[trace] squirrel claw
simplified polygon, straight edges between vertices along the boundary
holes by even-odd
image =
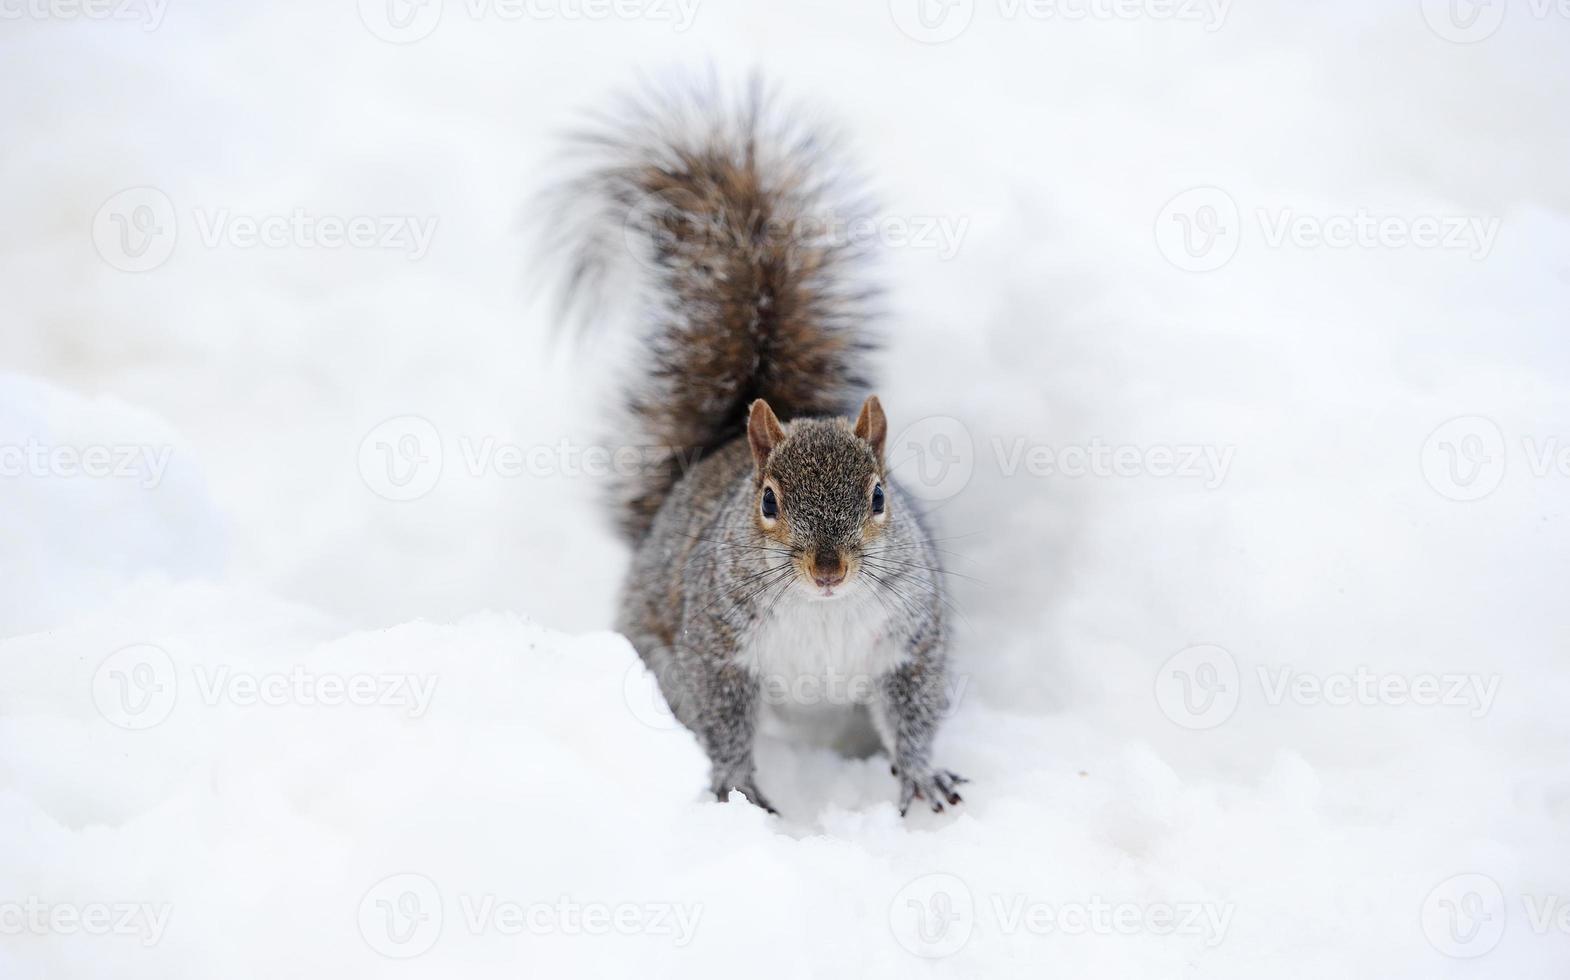
[[[950,805],[960,805],[964,800],[953,787],[968,780],[948,770],[935,770],[920,778],[900,776],[901,792],[899,806],[901,817],[906,815],[913,800],[920,799],[928,802],[934,814],[943,812],[945,801]]]

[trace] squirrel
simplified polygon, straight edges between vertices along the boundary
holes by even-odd
[[[755,778],[754,742],[765,707],[787,715],[795,708],[822,725],[817,709],[860,712],[891,762],[902,816],[918,798],[936,811],[963,802],[955,787],[967,780],[932,763],[932,742],[948,706],[944,587],[936,549],[917,508],[887,471],[887,420],[879,397],[866,391],[875,291],[851,276],[866,250],[834,229],[849,227],[866,213],[844,172],[832,162],[832,141],[776,107],[756,80],[740,98],[690,88],[654,99],[636,99],[573,143],[591,162],[567,187],[567,209],[591,213],[586,229],[565,212],[555,226],[568,269],[567,305],[598,295],[630,245],[642,261],[648,310],[639,349],[641,369],[625,402],[631,423],[657,460],[624,480],[616,499],[621,529],[634,551],[615,623],[651,670],[675,718],[696,736],[711,764],[709,789],[723,802],[733,791],[773,813]]]

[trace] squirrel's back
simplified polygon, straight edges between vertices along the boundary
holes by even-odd
[[[569,298],[591,301],[632,251],[645,279],[648,317],[636,375],[626,400],[649,464],[622,481],[619,521],[631,540],[641,540],[676,481],[690,465],[744,433],[750,403],[765,398],[782,419],[851,414],[868,384],[865,361],[874,344],[868,326],[874,292],[854,277],[862,251],[854,234],[866,212],[849,177],[832,162],[832,144],[771,101],[756,82],[737,99],[689,85],[674,93],[633,99],[573,142],[591,160],[587,171],[570,185],[568,222]]]

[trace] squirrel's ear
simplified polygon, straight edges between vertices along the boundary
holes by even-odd
[[[780,422],[772,409],[765,400],[760,398],[753,401],[750,407],[747,429],[748,439],[757,468],[761,473],[772,450],[781,440],[784,434]]]
[[[870,395],[863,404],[855,424],[854,431],[856,436],[870,443],[881,463],[883,459],[887,428],[886,419],[880,401],[876,395]]]

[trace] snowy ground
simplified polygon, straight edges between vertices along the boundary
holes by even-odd
[[[506,0],[164,4],[131,0],[119,18],[59,0],[0,3],[0,288],[0,978],[658,976],[1563,977],[1570,968],[1570,639],[1564,595],[1570,544],[1570,257],[1570,16],[1544,3],[1030,3],[888,4],[537,0],[522,19]],[[523,230],[558,131],[636,73],[711,62],[730,73],[756,65],[842,121],[885,200],[891,347],[880,392],[957,571],[959,704],[939,745],[943,762],[974,779],[961,812],[899,819],[887,767],[769,742],[760,780],[784,815],[704,802],[702,753],[663,716],[629,646],[606,629],[625,555],[604,521],[583,450],[616,444],[600,427],[607,349],[556,347]],[[359,246],[332,243],[355,217],[373,221]]]

